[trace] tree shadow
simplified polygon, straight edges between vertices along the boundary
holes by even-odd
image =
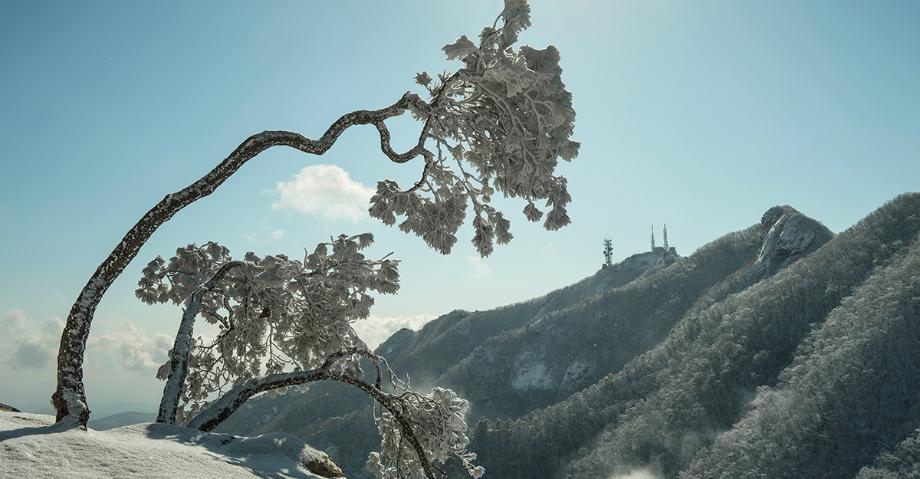
[[[252,437],[245,437],[213,432],[205,432],[174,425],[153,423],[143,426],[147,437],[151,439],[172,441],[190,446],[197,446],[205,448],[212,454],[230,463],[245,468],[256,476],[270,479],[281,478],[315,478],[332,472],[337,467],[324,453],[313,448],[297,437],[286,433],[273,433]],[[305,473],[301,468],[309,469],[313,473]],[[329,463],[324,464],[324,457]]]
[[[324,453],[311,447],[298,437],[283,433],[274,433],[253,437],[244,437],[221,433],[205,432],[174,425],[151,423],[127,426],[113,429],[153,440],[168,441],[187,446],[204,448],[207,454],[217,459],[243,468],[255,476],[267,479],[314,479],[322,476],[333,477],[336,472],[343,475],[332,460]],[[0,430],[0,442],[40,435],[65,434],[73,429],[66,425],[52,424],[53,418],[25,413],[13,413],[5,412],[1,415],[16,429]],[[94,431],[103,434],[109,431]],[[19,428],[16,423],[23,424]]]
[[[14,412],[4,412],[4,416],[14,418],[25,423],[34,424],[36,426],[27,426],[14,429],[0,431],[0,443],[10,439],[15,439],[27,436],[61,433],[69,429],[39,418],[34,415],[28,413]]]

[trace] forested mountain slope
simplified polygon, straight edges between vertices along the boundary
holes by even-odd
[[[569,286],[528,301],[485,311],[454,311],[429,322],[420,331],[400,330],[375,350],[386,357],[393,369],[403,375],[409,375],[416,386],[433,384],[447,369],[456,364],[487,339],[541,319],[547,315],[602,292],[627,284],[642,276],[666,267],[681,258],[674,253],[664,252],[650,252],[633,255],[622,262]],[[376,429],[371,418],[370,403],[366,395],[347,386],[336,383],[319,383],[311,385],[307,395],[296,392],[257,398],[246,403],[220,427],[221,431],[255,434],[259,432],[283,431],[302,435],[337,457],[347,469],[360,471],[369,452],[379,445]]]
[[[558,403],[513,421],[480,423],[472,445],[493,477],[615,477],[638,470],[669,477],[852,477],[864,467],[863,478],[906,468],[903,458],[916,457],[917,401],[920,385],[918,259],[917,233],[920,229],[920,194],[902,195],[798,261],[765,261],[780,268],[774,275],[751,281],[765,269],[755,265],[749,272],[731,275],[724,284],[713,288],[677,322],[665,340],[590,387]],[[794,245],[798,240],[780,235],[779,244]],[[769,232],[762,252],[769,251]],[[765,263],[762,253],[756,263]]]
[[[577,283],[532,300],[486,311],[477,312],[454,311],[427,324],[419,331],[401,330],[382,344],[376,351],[385,356],[395,369],[412,373],[413,380],[424,385],[439,378],[443,373],[463,359],[488,339],[504,333],[535,322],[602,292],[628,284],[642,276],[666,267],[677,260],[679,256],[665,251],[636,254],[617,264]]]
[[[686,477],[729,478],[770,476],[781,470],[794,470],[805,477],[850,477],[862,466],[871,462],[883,449],[895,446],[920,425],[920,306],[920,241],[914,240],[909,246],[898,251],[885,266],[875,269],[866,281],[840,303],[800,345],[794,358],[780,374],[777,384],[759,388],[741,418],[707,450],[702,450],[693,461]]]
[[[592,384],[607,374],[620,370],[626,362],[662,341],[677,321],[689,310],[708,301],[714,301],[755,281],[819,247],[833,235],[823,226],[788,207],[778,207],[764,217],[764,223],[725,237],[702,248],[694,254],[663,269],[649,273],[622,287],[612,288],[518,328],[489,339],[441,377],[436,384],[448,384],[472,402],[472,416],[501,419],[517,417],[534,409],[555,403]],[[781,235],[796,239],[802,244],[779,245]]]
[[[821,224],[786,206],[771,208],[755,226],[721,237],[685,259],[663,250],[635,255],[576,284],[527,302],[483,312],[455,311],[427,324],[420,332],[401,330],[378,348],[398,371],[408,373],[416,385],[447,385],[471,400],[473,419],[487,418],[479,427],[474,446],[492,468],[493,477],[534,477],[545,471],[561,472],[567,458],[608,424],[607,420],[583,424],[599,405],[590,405],[570,430],[540,429],[531,422],[544,413],[533,413],[514,423],[508,421],[545,406],[567,404],[597,388],[575,394],[616,373],[637,356],[670,339],[683,318],[698,316],[818,250],[834,236]],[[306,395],[292,394],[257,401],[231,418],[223,430],[253,434],[273,430],[295,432],[330,453],[352,477],[360,477],[367,452],[376,445],[376,435],[366,400],[334,385],[315,385]],[[530,444],[511,433],[520,426],[504,427],[508,424],[525,424],[524,431],[534,431],[547,442]],[[528,453],[518,455],[517,447],[529,448]],[[508,443],[492,448],[495,441]],[[569,412],[579,409],[562,406]]]
[[[891,449],[880,454],[873,465],[865,467],[856,475],[856,479],[889,479],[912,478],[920,477],[920,428]]]

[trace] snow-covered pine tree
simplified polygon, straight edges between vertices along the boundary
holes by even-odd
[[[397,261],[390,259],[368,260],[361,251],[374,241],[369,233],[349,237],[342,235],[328,243],[321,243],[301,261],[281,255],[261,257],[248,252],[242,260],[232,260],[227,249],[215,243],[182,247],[167,261],[158,256],[144,268],[135,294],[147,304],[172,302],[185,308],[169,359],[156,374],[166,380],[157,422],[181,423],[207,432],[217,426],[253,395],[282,388],[303,386],[316,381],[338,381],[352,385],[372,397],[382,410],[377,419],[382,438],[381,451],[370,456],[370,465],[381,477],[415,475],[432,478],[435,470],[431,462],[442,463],[453,457],[477,478],[483,470],[472,463],[476,455],[467,451],[467,402],[448,389],[437,388],[425,395],[414,392],[390,370],[384,358],[370,352],[351,327],[351,322],[367,318],[374,300],[370,293],[394,294],[399,288]],[[200,316],[220,331],[211,339],[193,335],[194,323]],[[368,382],[359,364],[360,358],[367,358],[375,369],[374,380]]]
[[[429,246],[445,254],[452,250],[459,226],[464,223],[469,204],[473,211],[474,244],[482,256],[491,254],[495,241],[502,245],[512,239],[509,221],[490,203],[495,192],[525,200],[524,214],[529,221],[539,221],[545,214],[536,204],[541,200],[549,210],[542,224],[551,231],[570,223],[565,207],[570,200],[565,178],[555,173],[559,159],[572,160],[577,154],[579,144],[571,140],[575,116],[569,93],[562,82],[558,51],[552,46],[540,50],[525,46],[515,49],[519,34],[530,25],[530,7],[525,0],[508,0],[492,25],[483,29],[475,43],[464,35],[444,48],[447,57],[462,63],[455,72],[437,75],[436,79],[424,72],[416,75],[416,82],[426,90],[427,100],[409,91],[388,107],[375,110],[358,110],[342,115],[316,140],[290,131],[266,131],[247,138],[211,171],[185,188],[165,196],[132,227],[87,281],[70,311],[61,338],[58,360],[57,387],[52,399],[61,426],[85,428],[89,413],[83,380],[84,354],[95,309],[107,290],[150,237],[166,221],[190,204],[210,194],[247,162],[270,147],[284,146],[318,156],[330,149],[345,130],[355,125],[373,125],[379,133],[381,153],[394,163],[406,163],[416,159],[424,162],[418,182],[405,189],[391,179],[379,182],[369,210],[371,215],[392,226],[399,219],[399,229],[419,235]],[[422,124],[416,144],[403,154],[393,150],[386,120],[408,112]],[[392,468],[383,466],[380,473],[393,476]]]

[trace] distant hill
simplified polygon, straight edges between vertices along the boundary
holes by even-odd
[[[107,430],[129,425],[153,422],[156,418],[156,414],[152,413],[133,411],[128,411],[107,416],[97,419],[91,417],[87,426],[96,430]]]
[[[901,195],[838,236],[788,205],[771,208],[751,227],[721,237],[686,257],[662,251],[639,254],[570,286],[523,303],[481,312],[454,311],[433,321],[418,331],[401,330],[377,348],[400,373],[408,373],[416,386],[446,385],[459,391],[472,402],[472,422],[477,422],[471,445],[492,478],[535,477],[614,478],[640,472],[647,477],[849,477],[900,477],[920,455],[920,243],[920,194]],[[251,401],[222,427],[237,434],[255,434],[278,430],[294,433],[330,453],[350,477],[367,477],[362,468],[368,452],[378,442],[366,397],[335,385],[319,384],[304,395],[291,393]]]

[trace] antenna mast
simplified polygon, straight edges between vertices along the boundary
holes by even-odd
[[[603,267],[604,268],[610,267],[612,264],[612,255],[613,251],[612,244],[612,239],[606,238],[604,241],[604,248],[603,252],[605,260]]]

